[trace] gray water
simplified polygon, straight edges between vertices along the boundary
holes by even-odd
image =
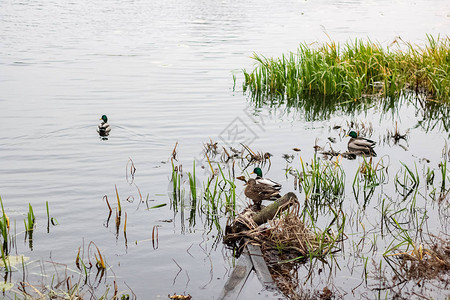
[[[0,192],[8,216],[17,222],[17,233],[23,231],[22,221],[31,202],[37,219],[32,252],[19,234],[16,253],[26,255],[33,261],[54,261],[75,269],[74,261],[79,247],[95,241],[112,270],[107,273],[110,279],[115,276],[121,290],[127,290],[126,283],[140,299],[165,298],[168,293],[190,293],[196,299],[214,299],[228,278],[232,262],[230,253],[200,226],[185,231],[179,218],[168,206],[148,211],[138,204],[139,194],[135,185],[129,185],[126,179],[127,163],[131,158],[137,168],[135,182],[144,198],[148,195],[151,205],[169,203],[168,190],[171,168],[169,159],[177,141],[179,159],[187,171],[201,152],[203,144],[211,139],[234,145],[241,141],[250,142],[252,147],[275,154],[269,176],[283,182],[285,162],[280,156],[294,147],[300,147],[304,157],[311,157],[316,137],[323,145],[333,124],[344,125],[347,117],[338,114],[325,121],[305,122],[300,111],[264,107],[255,109],[242,90],[241,68],[253,68],[252,53],[274,56],[296,50],[298,44],[330,41],[344,42],[358,38],[367,38],[388,45],[400,37],[406,41],[421,44],[426,41],[426,34],[448,34],[450,27],[450,4],[446,1],[266,1],[6,1],[0,3]],[[371,121],[380,138],[398,120],[402,131],[412,129],[415,137],[409,141],[409,152],[396,148],[381,148],[378,156],[390,155],[390,160],[428,158],[438,162],[448,134],[439,128],[429,131],[415,127],[418,118],[414,107],[408,106],[400,113],[391,115],[361,114],[352,118]],[[105,226],[108,209],[102,198],[106,194],[114,207],[116,184],[127,215],[127,247],[122,236],[116,239],[113,217],[109,227]],[[112,130],[108,140],[101,140],[95,130],[101,114],[108,115]],[[46,201],[59,224],[46,232]],[[154,250],[151,243],[152,227],[159,225],[159,248]],[[245,132],[242,137],[230,136],[227,130],[236,125]],[[255,280],[246,293],[262,289]],[[246,202],[240,185],[239,203],[242,207]],[[339,139],[337,148],[345,149],[346,142]],[[123,201],[130,195],[134,195],[134,202]],[[234,90],[233,73],[238,77]],[[352,274],[359,281],[361,274]]]

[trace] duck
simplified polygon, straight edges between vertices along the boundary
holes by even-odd
[[[348,143],[348,149],[349,151],[357,154],[374,156],[375,157],[377,156],[373,148],[374,148],[376,142],[373,141],[369,139],[363,137],[359,137],[355,131],[350,131],[348,135],[349,136],[351,137]]]
[[[256,206],[256,207],[260,208],[262,200],[275,200],[281,197],[279,189],[276,189],[269,185],[258,183],[255,178],[251,178],[246,182],[246,187],[244,191],[245,196],[251,199]]]
[[[100,136],[108,136],[111,130],[111,128],[109,124],[107,123],[108,121],[108,119],[106,115],[101,115],[103,116],[99,119],[103,121],[98,125],[97,132],[98,132]]]
[[[257,167],[253,170],[252,174],[256,174],[256,178],[255,179],[257,184],[262,184],[270,186],[275,189],[278,190],[280,190],[282,186],[278,183],[268,178],[263,178],[263,176],[261,168]]]

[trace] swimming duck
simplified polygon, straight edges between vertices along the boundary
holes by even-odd
[[[257,207],[260,207],[262,200],[275,200],[281,197],[279,190],[274,188],[269,185],[258,183],[254,178],[250,178],[246,184],[246,189],[245,187],[244,193],[247,197],[251,199]]]
[[[277,190],[280,190],[282,185],[272,180],[267,178],[263,178],[263,176],[261,168],[257,167],[253,170],[252,174],[253,173],[256,174],[256,179],[255,177],[256,183],[268,185]]]
[[[101,119],[99,119],[103,121],[98,125],[97,132],[98,132],[100,136],[108,136],[111,129],[110,125],[107,123],[108,119],[106,115],[102,115]]]
[[[347,135],[351,137],[351,138],[348,143],[348,150],[357,154],[376,156],[374,149],[373,149],[376,143],[372,140],[361,137],[358,137],[357,133],[354,131],[349,131],[351,132]]]

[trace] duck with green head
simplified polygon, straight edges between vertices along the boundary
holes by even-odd
[[[255,179],[257,184],[262,184],[270,186],[275,189],[278,190],[280,190],[282,185],[268,178],[263,178],[263,176],[261,168],[257,167],[253,170],[252,174],[253,173],[256,174],[256,178]]]
[[[368,155],[373,156],[377,156],[373,148],[374,148],[376,142],[373,141],[369,139],[363,137],[359,137],[355,131],[350,131],[348,135],[349,136],[351,137],[348,143],[348,150],[357,154]]]
[[[111,130],[111,128],[109,124],[107,123],[108,121],[108,119],[106,115],[101,115],[103,116],[99,119],[103,121],[98,125],[97,132],[98,132],[100,136],[108,136]]]

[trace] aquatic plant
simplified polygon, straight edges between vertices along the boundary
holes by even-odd
[[[448,58],[450,47],[450,37],[441,38],[428,35],[428,42],[425,46],[421,47],[408,43],[397,41],[398,49],[384,48],[378,43],[370,41],[356,40],[352,42],[348,42],[343,46],[333,41],[314,47],[305,43],[300,45],[296,53],[283,54],[280,58],[267,58],[262,55],[254,54],[253,58],[257,65],[251,73],[243,69],[244,78],[243,91],[249,90],[254,98],[259,98],[263,95],[274,95],[283,99],[297,99],[315,95],[330,96],[343,100],[358,100],[368,95],[397,96],[406,90],[411,90],[441,102],[448,102],[450,91],[450,62]]]
[[[218,185],[220,179],[216,176],[211,176],[208,180],[205,186],[204,200],[205,200],[202,206],[203,207],[203,211],[207,218],[207,224],[214,224],[219,232],[221,231],[220,221],[219,202],[222,192]]]
[[[182,204],[183,206],[184,204],[185,188],[184,189],[182,177],[183,176],[182,171],[182,165],[176,166],[175,165],[172,158],[172,177],[171,175],[172,189],[171,198],[172,202],[171,203],[176,213],[178,210],[178,206]]]
[[[234,181],[234,177],[232,173],[229,169],[226,177],[219,163],[218,165],[219,170],[222,177],[222,181],[223,185],[222,186],[223,194],[225,198],[225,211],[233,216],[234,216],[236,207],[236,185]]]
[[[194,159],[193,166],[193,172],[191,173],[189,172],[188,174],[190,187],[192,200],[195,207],[195,205],[197,198],[196,178],[195,167],[195,161]]]
[[[359,195],[362,188],[363,194],[363,207],[365,207],[373,195],[376,187],[386,182],[388,177],[386,164],[382,157],[376,164],[371,156],[369,159],[363,156],[363,161],[359,166],[354,177],[352,185],[353,193],[357,202],[359,202]]]
[[[32,231],[34,227],[35,218],[33,210],[31,204],[29,204],[29,211],[27,215],[27,219],[24,220],[25,226],[26,231]],[[28,219],[28,223],[27,221]]]
[[[338,202],[343,199],[344,193],[345,174],[343,168],[339,165],[338,161],[332,162],[318,158],[315,153],[310,164],[304,163],[302,158],[300,156],[301,166],[301,171],[296,171],[301,186],[305,194],[305,202],[308,205],[322,207],[329,204]]]
[[[395,187],[397,192],[405,199],[409,197],[415,190],[416,192],[420,182],[420,178],[417,169],[417,165],[414,172],[413,170],[403,163],[401,163],[403,168],[399,170],[394,179]]]
[[[121,204],[118,192],[117,186],[115,184],[115,190],[117,199],[118,207],[119,214],[121,214],[122,208],[121,209]]]
[[[449,241],[432,235],[435,241],[431,245],[433,247],[428,248],[422,243],[418,243],[410,234],[406,229],[402,228],[398,221],[394,217],[393,220],[396,224],[399,231],[400,231],[398,235],[394,235],[394,239],[388,246],[383,255],[390,264],[389,257],[395,257],[399,258],[399,262],[392,262],[397,266],[395,272],[400,278],[417,278],[422,279],[426,277],[431,278],[436,277],[439,273],[448,272],[448,267],[450,264],[450,259],[448,253],[445,253],[445,249],[449,246]]]
[[[0,231],[2,239],[3,239],[1,249],[2,255],[2,259],[3,259],[8,255],[9,251],[8,242],[9,244],[9,232],[10,224],[9,219],[6,214],[3,205],[3,201],[0,195],[0,202],[2,210],[2,215],[0,219]],[[6,262],[4,265],[6,266]]]

